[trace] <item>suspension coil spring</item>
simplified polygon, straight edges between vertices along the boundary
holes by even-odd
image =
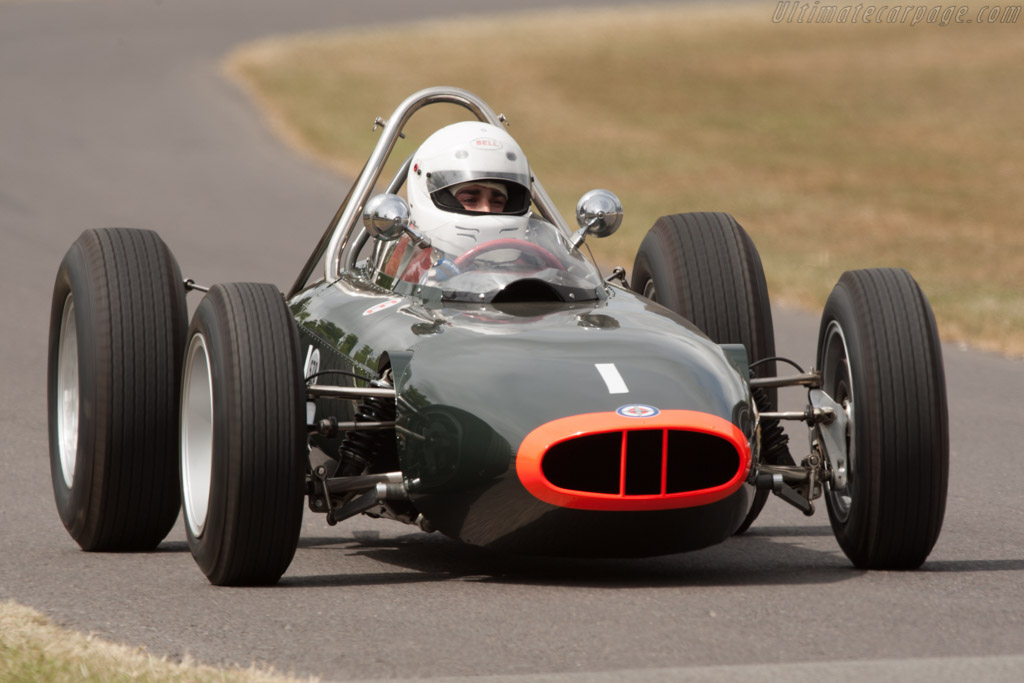
[[[394,432],[390,430],[363,430],[355,429],[347,432],[339,449],[339,463],[338,476],[356,476],[372,472],[384,472],[397,470],[398,466]],[[356,407],[354,422],[379,422],[394,421],[396,413],[394,399],[373,397],[362,400]],[[376,382],[378,386],[391,386],[385,378]]]
[[[760,423],[761,427],[761,451],[764,462],[774,465],[794,465],[795,463],[788,449],[789,438],[778,419],[762,419]],[[774,410],[765,387],[755,387],[750,392],[759,411],[769,412]]]

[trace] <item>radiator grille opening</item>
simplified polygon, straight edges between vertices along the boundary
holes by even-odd
[[[740,465],[739,457],[732,445],[724,439],[708,434],[675,430],[668,430],[668,454],[666,475],[668,492],[677,492],[698,490],[710,488],[726,483],[735,475]]]
[[[584,435],[557,443],[544,454],[542,461],[542,474],[553,486],[572,491],[629,496],[656,496],[704,490],[727,484],[736,476],[741,464],[740,455],[728,440],[711,434],[679,429],[641,429]]]
[[[556,486],[566,489],[599,493],[618,494],[620,489],[621,433],[603,433],[582,436],[559,443],[549,450],[543,461],[542,470],[547,480]]]
[[[662,462],[663,430],[638,430],[627,432],[625,491],[625,495],[659,495],[662,491]]]

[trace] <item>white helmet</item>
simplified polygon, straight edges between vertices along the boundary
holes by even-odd
[[[448,253],[459,254],[478,244],[500,238],[525,238],[531,199],[531,175],[528,163],[520,147],[504,129],[487,123],[466,121],[444,127],[427,138],[413,156],[407,183],[407,192],[412,224],[432,240],[432,245]],[[478,212],[465,209],[451,191],[454,186],[472,181],[501,184],[507,197],[503,211],[495,213]]]

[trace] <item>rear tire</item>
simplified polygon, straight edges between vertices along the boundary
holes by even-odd
[[[914,569],[923,563],[936,543],[943,521],[948,482],[948,422],[943,362],[935,321],[929,302],[910,274],[897,268],[845,272],[826,302],[820,330],[817,363],[823,374],[823,391],[845,408],[849,418],[846,442],[847,481],[841,488],[825,485],[826,504],[834,533],[845,554],[860,569]]]
[[[298,333],[290,312],[278,290],[270,285],[232,284],[214,286],[200,304],[189,329],[183,374],[180,471],[186,532],[193,558],[214,585],[252,585],[276,583],[292,561],[300,533],[306,468],[305,410]]]
[[[634,263],[631,284],[633,290],[690,320],[718,344],[739,343],[745,345],[751,363],[775,355],[773,323],[766,281],[760,258],[752,239],[730,214],[701,212],[670,215],[659,218],[641,243]],[[756,518],[765,504],[768,491],[755,491],[752,508],[736,532],[744,532]],[[774,410],[777,405],[777,390],[764,391],[765,405],[759,405],[759,410]],[[775,362],[767,362],[754,369],[754,377],[775,376]],[[764,420],[761,431],[778,430],[778,422]],[[787,448],[782,460],[772,464],[792,464]]]
[[[71,246],[60,265],[54,287],[50,323],[47,384],[51,477],[58,513],[71,536],[85,551],[149,551],[161,542],[176,521],[180,503],[176,471],[180,367],[187,321],[184,288],[178,264],[156,232],[115,228],[85,231]]]

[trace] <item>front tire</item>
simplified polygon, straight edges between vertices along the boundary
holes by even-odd
[[[826,484],[825,497],[832,528],[840,546],[856,567],[868,569],[914,569],[924,562],[936,542],[943,521],[948,482],[948,418],[941,348],[931,307],[915,281],[904,269],[871,269],[844,273],[825,305],[820,329],[817,362],[823,374],[823,389],[848,415],[844,453],[829,455],[833,466],[844,461],[847,475],[841,485]]]
[[[297,328],[280,293],[271,285],[231,284],[214,286],[200,304],[189,329],[182,384],[180,473],[186,532],[193,558],[214,585],[275,584],[292,561],[300,533],[306,468],[304,399]]]
[[[178,264],[156,232],[115,228],[86,231],[72,244],[60,265],[54,287],[51,312],[47,381],[51,477],[58,512],[71,537],[86,551],[144,551],[156,547],[173,527],[180,505],[176,472],[179,375],[187,320],[184,288]]]

